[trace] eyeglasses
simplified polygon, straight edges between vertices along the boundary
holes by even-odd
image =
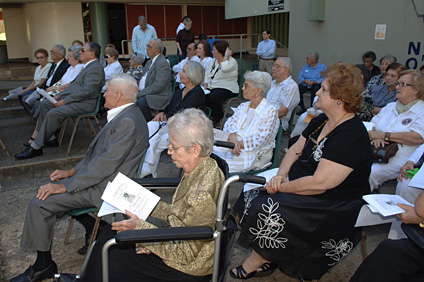
[[[39,59],[44,59],[45,57],[44,56],[40,56],[35,58],[38,60]]]
[[[105,56],[103,57],[107,59],[111,57],[107,55],[105,55]]]
[[[85,48],[82,48],[81,51],[83,53],[87,51]]]
[[[168,152],[171,153],[172,153],[182,147],[184,146],[182,146],[174,147],[173,145],[169,143],[168,146]]]
[[[413,86],[414,85],[403,82],[400,82],[399,84],[399,82],[395,84],[395,86],[399,86],[401,88],[409,86]]]

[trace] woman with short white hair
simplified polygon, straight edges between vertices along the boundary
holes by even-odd
[[[262,169],[271,161],[275,144],[275,137],[278,131],[280,124],[277,110],[265,97],[271,85],[271,75],[265,72],[255,71],[251,72],[249,71],[244,74],[245,82],[243,88],[243,96],[250,101],[239,105],[232,116],[228,119],[224,126],[223,131],[216,130],[216,138],[236,144],[233,150],[214,146],[214,153],[225,159],[228,163],[230,172],[244,172],[255,169]],[[225,136],[224,138],[217,136]]]
[[[149,141],[150,145],[147,151],[144,163],[142,169],[141,177],[144,177],[150,174],[154,177],[157,177],[157,169],[159,162],[161,152],[167,148],[168,142],[168,129],[166,125],[168,119],[181,110],[188,108],[196,108],[203,109],[205,106],[205,95],[203,90],[200,85],[204,80],[204,68],[199,62],[189,61],[188,62],[180,73],[180,81],[186,86],[183,89],[177,88],[169,104],[163,112],[159,112],[148,124],[149,132]]]
[[[132,53],[134,54],[131,54],[129,62],[130,64],[130,68],[127,72],[127,74],[133,76],[136,80],[138,84],[143,74],[143,71],[144,69],[142,65],[145,59],[143,54],[138,54]]]

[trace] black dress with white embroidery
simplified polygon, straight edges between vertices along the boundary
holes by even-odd
[[[367,132],[360,119],[356,116],[340,124],[318,144],[313,143],[317,139],[323,127],[319,128],[327,119],[326,115],[321,115],[311,121],[309,125],[302,134],[307,140],[301,155],[291,168],[289,174],[289,179],[293,180],[314,174],[321,159],[323,158],[354,169],[341,184],[319,195],[301,195],[285,193],[279,193],[271,195],[265,192],[251,191],[243,194],[238,201],[235,208],[240,213],[242,229],[238,243],[244,247],[253,249],[265,258],[279,265],[280,269],[288,275],[305,279],[318,279],[332,266],[351,251],[360,239],[360,229],[354,227],[360,209],[363,204],[362,195],[370,193],[370,187],[368,181],[372,163],[370,141]]]

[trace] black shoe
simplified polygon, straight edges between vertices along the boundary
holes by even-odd
[[[57,273],[57,266],[55,262],[53,262],[53,263],[43,270],[39,271],[35,271],[32,266],[32,265],[23,273],[11,279],[10,282],[39,282],[45,279],[49,278],[53,278],[54,274]]]
[[[88,249],[92,234],[91,233],[89,234],[85,234],[85,245],[76,252],[81,255],[85,255],[87,253]]]
[[[26,159],[38,156],[41,156],[43,153],[42,149],[38,149],[38,150],[33,148],[33,147],[30,146],[25,149],[25,150],[20,153],[14,155],[16,156],[13,156],[17,159]]]
[[[58,141],[56,140],[58,139],[54,139],[52,140],[51,140],[45,143],[44,147],[58,147],[59,145]]]

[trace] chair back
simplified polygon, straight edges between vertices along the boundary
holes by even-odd
[[[179,63],[179,57],[176,55],[168,55],[167,58],[169,61],[171,70],[173,67],[173,66]]]
[[[291,115],[289,122],[288,128],[286,130],[285,129],[283,133],[287,135],[290,135],[293,129],[293,125],[294,121],[295,113],[296,112],[295,109],[293,109]]]

